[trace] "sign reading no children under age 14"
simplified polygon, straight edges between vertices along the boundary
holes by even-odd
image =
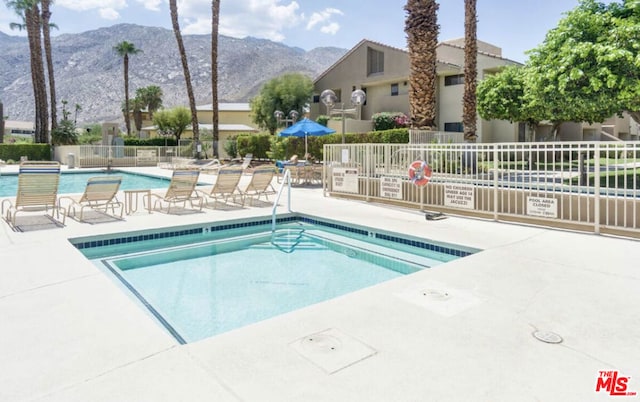
[[[527,196],[527,215],[548,218],[557,218],[558,214],[557,201],[555,198],[547,198]]]
[[[358,193],[358,172],[357,168],[341,168],[337,167],[332,169],[332,191],[339,192]]]
[[[471,209],[475,209],[475,188],[473,185],[461,184],[445,184],[444,189],[444,205],[448,207]]]

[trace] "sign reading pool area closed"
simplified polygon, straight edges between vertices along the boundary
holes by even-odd
[[[91,255],[95,264],[106,268],[127,287],[173,336],[181,343],[192,342],[266,319],[382,282],[456,259],[465,254],[454,249],[435,247],[419,241],[399,242],[364,234],[307,224],[281,224],[275,232],[268,230],[250,231],[246,228],[213,233],[209,231],[189,239],[161,239],[150,241],[143,240],[135,249],[144,251],[131,252],[131,245],[104,245],[105,250],[82,250],[87,255]]]
[[[558,214],[557,201],[555,198],[547,198],[527,196],[527,215],[548,218],[557,218]]]

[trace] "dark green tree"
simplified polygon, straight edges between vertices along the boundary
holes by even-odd
[[[583,0],[559,22],[558,26],[547,33],[543,44],[531,51],[527,66],[531,73],[527,74],[529,97],[535,106],[547,110],[545,119],[554,122],[554,134],[560,122],[571,121],[601,122],[613,115],[628,111],[635,120],[640,122],[640,50],[637,39],[640,35],[640,2],[628,0],[607,5],[591,0]]]
[[[149,117],[152,121],[153,117],[153,113],[162,107],[162,102],[163,92],[160,87],[155,85],[139,88],[136,91],[136,98],[139,98],[143,105],[142,109],[146,108],[149,114]]]
[[[175,137],[176,141],[179,141],[183,132],[191,124],[191,115],[188,109],[184,107],[176,107],[172,109],[161,110],[155,113],[153,118],[153,122],[159,133],[171,134]]]

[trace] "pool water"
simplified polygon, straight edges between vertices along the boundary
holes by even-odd
[[[99,176],[122,176],[123,180],[119,190],[142,189],[152,189],[167,188],[170,181],[170,179],[120,171],[113,171],[108,173],[103,171],[96,171],[92,172],[63,172],[60,177],[58,194],[83,193],[89,178]],[[0,197],[11,197],[17,195],[18,181],[18,174],[2,174],[0,177]]]
[[[395,242],[306,222],[280,223],[274,233],[268,225],[213,231],[139,241],[102,241],[98,243],[84,240],[75,244],[95,263],[120,280],[180,343],[192,342],[222,333],[333,298],[455,259],[461,256]]]

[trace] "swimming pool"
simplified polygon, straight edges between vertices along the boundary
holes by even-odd
[[[124,177],[119,190],[167,188],[170,179],[114,170],[110,172],[101,171],[81,172],[62,172],[60,177],[58,193],[63,194],[84,192],[87,182],[90,177],[115,175]],[[18,173],[3,173],[0,177],[0,197],[11,197],[17,195],[18,179]]]
[[[354,291],[472,254],[478,250],[440,244],[364,227],[356,227],[296,214],[278,218],[277,229],[271,232],[271,219],[225,222],[109,236],[71,239],[72,244],[96,265],[115,278],[181,343],[193,342],[346,294]]]

